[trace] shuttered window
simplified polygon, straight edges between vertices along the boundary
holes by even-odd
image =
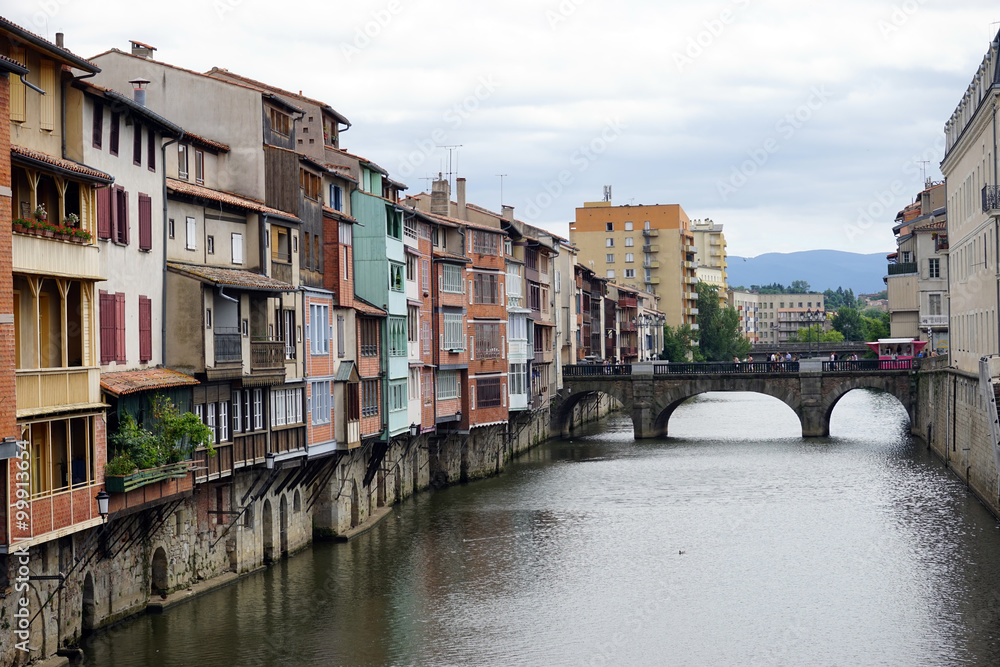
[[[18,76],[9,76],[10,102],[10,120],[13,122],[24,122],[26,119],[26,108],[25,85]],[[10,58],[25,66],[26,64],[25,49],[18,47],[11,47],[10,52]]]
[[[240,233],[233,233],[231,238],[232,254],[232,263],[237,264],[243,264],[243,235]]]
[[[112,213],[112,232],[113,240],[117,243],[125,245],[129,244],[128,197],[128,193],[122,186],[115,186],[114,193],[114,199]]]
[[[99,150],[102,149],[103,143],[104,106],[101,102],[95,101],[93,111],[93,128],[92,137],[93,147]]]
[[[139,362],[144,363],[150,361],[152,357],[151,314],[151,301],[148,297],[140,295],[139,298]]]
[[[142,126],[138,123],[133,123],[133,163],[138,166],[141,165],[142,155]]]
[[[152,204],[150,196],[139,192],[139,249],[146,251],[151,250],[152,246],[152,231],[151,227],[152,215]]]
[[[41,65],[40,78],[41,88],[46,91],[46,95],[40,96],[40,113],[39,126],[41,130],[51,131],[55,129],[55,121],[56,111],[55,106],[56,96],[55,92],[56,88],[56,64],[52,61],[46,60],[42,60]]]
[[[112,220],[113,216],[111,203],[112,199],[112,188],[102,188],[97,191],[97,202],[98,236],[99,239],[110,239],[112,234]]]
[[[116,341],[115,358],[118,363],[125,363],[126,359],[125,344],[126,346],[125,323],[125,293],[115,293],[115,335]]]
[[[112,112],[109,134],[109,151],[111,155],[118,156],[119,150],[120,114]]]
[[[99,291],[99,308],[101,343],[101,365],[107,364],[115,360],[116,333],[115,328],[115,299],[113,294],[103,291]]]

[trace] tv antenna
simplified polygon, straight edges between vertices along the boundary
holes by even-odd
[[[453,192],[452,176],[456,173],[453,169],[453,152],[458,148],[462,147],[462,145],[439,145],[440,148],[448,149],[448,169],[446,173],[449,177],[448,179],[449,185],[449,190]]]
[[[926,175],[926,168],[930,161],[928,160],[921,160],[917,161],[921,164],[921,168],[923,180],[925,187],[929,186]]]
[[[603,200],[606,202],[610,202],[612,198],[612,185],[605,185],[603,189],[604,191]]]
[[[496,174],[500,179],[500,196],[501,212],[503,208],[503,178],[508,174]]]

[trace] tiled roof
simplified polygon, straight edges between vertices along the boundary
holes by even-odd
[[[230,152],[230,146],[226,144],[209,139],[191,132],[185,132],[185,139],[192,141],[193,143],[200,144],[208,148],[216,150],[220,152]]]
[[[12,158],[21,158],[30,162],[47,164],[61,170],[70,172],[104,183],[111,183],[115,180],[111,175],[88,166],[66,159],[56,157],[20,146],[11,145],[11,152]]]
[[[14,23],[8,19],[0,16],[0,31],[9,31],[37,47],[46,50],[50,55],[55,56],[77,68],[94,73],[100,72],[99,68],[92,63],[76,55],[63,47],[58,46],[50,41],[35,34]]]
[[[936,220],[936,221],[916,227],[914,231],[938,231],[946,229],[946,220]]]
[[[161,130],[174,135],[179,135],[184,131],[181,127],[143,105],[138,103],[130,97],[112,89],[98,85],[86,80],[75,80],[74,85],[83,90],[107,98],[117,105],[123,106],[147,120],[151,122]]]
[[[358,297],[353,298],[353,306],[356,311],[365,314],[377,316],[386,316],[387,312],[377,307]]]
[[[227,285],[252,290],[290,292],[296,289],[291,285],[251,271],[210,266],[186,264],[175,262],[167,262],[168,269],[176,273],[189,276],[207,283],[219,285]]]
[[[26,74],[29,70],[21,63],[0,53],[0,69],[13,72],[19,75]]]
[[[349,167],[342,165],[338,165],[330,163],[326,163],[325,165],[329,171],[344,179],[357,184],[359,180],[352,175]]]
[[[330,147],[328,150],[334,151],[357,160],[375,169],[384,175],[388,175],[388,172],[376,163],[361,156],[349,152],[343,149]]]
[[[170,369],[162,368],[152,368],[139,370],[105,373],[101,373],[101,387],[106,391],[117,396],[148,390],[199,384],[197,379]]]
[[[467,263],[471,263],[471,259],[464,256],[444,251],[439,251],[435,250],[433,253],[434,257]]]
[[[247,210],[265,214],[276,217],[297,222],[302,222],[299,218],[291,214],[267,206],[259,201],[231,193],[212,189],[173,178],[166,178],[168,190],[178,193],[197,197],[226,204]]]
[[[350,222],[355,223],[358,221],[351,216],[347,215],[342,212],[327,206],[323,206],[322,209],[324,213],[336,218],[338,218]]]
[[[320,106],[323,110],[327,111],[336,117],[345,125],[350,126],[351,124],[346,117],[341,114],[324,102],[304,95],[301,92],[297,94],[266,83],[261,82],[235,73],[224,68],[214,67],[204,74],[208,76],[212,76],[217,73],[223,77],[237,79],[248,86],[299,99]]]

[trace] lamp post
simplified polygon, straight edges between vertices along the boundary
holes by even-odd
[[[94,497],[98,504],[98,510],[103,522],[107,522],[107,517],[109,513],[109,503],[110,495],[103,489]]]

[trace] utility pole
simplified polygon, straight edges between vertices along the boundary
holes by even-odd
[[[503,212],[503,178],[508,174],[496,174],[500,179],[500,211]]]

